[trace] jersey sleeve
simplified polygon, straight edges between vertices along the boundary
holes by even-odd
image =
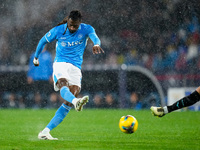
[[[35,54],[35,57],[38,58],[40,53],[41,53],[44,48],[45,44],[46,46],[47,40],[46,41],[45,36],[43,36],[40,40],[37,46]]]
[[[101,43],[101,42],[95,31],[95,29],[91,26],[89,26],[88,31],[88,35],[89,37],[92,41],[94,45],[100,45]]]
[[[47,42],[51,43],[50,42],[54,41],[57,37],[58,27],[57,26],[53,28],[51,30],[45,34],[45,36],[44,36],[47,41]]]
[[[57,31],[58,33],[57,27],[55,27],[53,28],[42,37],[39,42],[36,49],[35,56],[37,58],[38,58],[40,53],[41,53],[43,49],[46,44],[51,42],[55,40],[57,37]]]

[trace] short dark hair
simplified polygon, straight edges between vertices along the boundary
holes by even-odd
[[[74,10],[70,12],[69,18],[70,18],[74,21],[81,21],[82,17],[81,12],[77,10]]]

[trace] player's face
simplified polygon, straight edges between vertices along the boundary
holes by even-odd
[[[70,17],[67,22],[68,28],[70,32],[71,33],[72,33],[76,32],[79,27],[79,26],[81,22],[79,20],[75,21],[73,21]]]

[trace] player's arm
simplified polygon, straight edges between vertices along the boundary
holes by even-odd
[[[92,51],[93,51],[93,55],[94,54],[104,53],[104,51],[100,46],[101,42],[96,33],[93,27],[90,27],[90,28],[89,32],[90,30],[89,37],[92,41],[94,45]]]
[[[33,58],[33,63],[35,66],[39,66],[39,62],[38,58],[40,54],[44,48],[46,44],[51,42],[55,40],[56,38],[57,33],[57,29],[56,27],[52,29],[43,36],[40,40],[37,46],[34,59]]]
[[[37,46],[34,59],[33,58],[33,63],[35,66],[39,66],[39,62],[38,58],[40,53],[41,53],[44,48],[44,47],[47,43],[47,41],[44,35],[40,40]]]

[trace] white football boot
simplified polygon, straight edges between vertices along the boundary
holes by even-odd
[[[154,116],[163,117],[165,115],[163,107],[157,107],[153,106],[150,108],[152,113]]]
[[[75,105],[75,110],[78,111],[82,111],[83,107],[89,100],[89,96],[85,96],[81,98],[78,98],[78,100]]]
[[[58,140],[58,138],[53,138],[50,134],[49,132],[45,133],[40,132],[38,135],[38,139],[43,140]]]

